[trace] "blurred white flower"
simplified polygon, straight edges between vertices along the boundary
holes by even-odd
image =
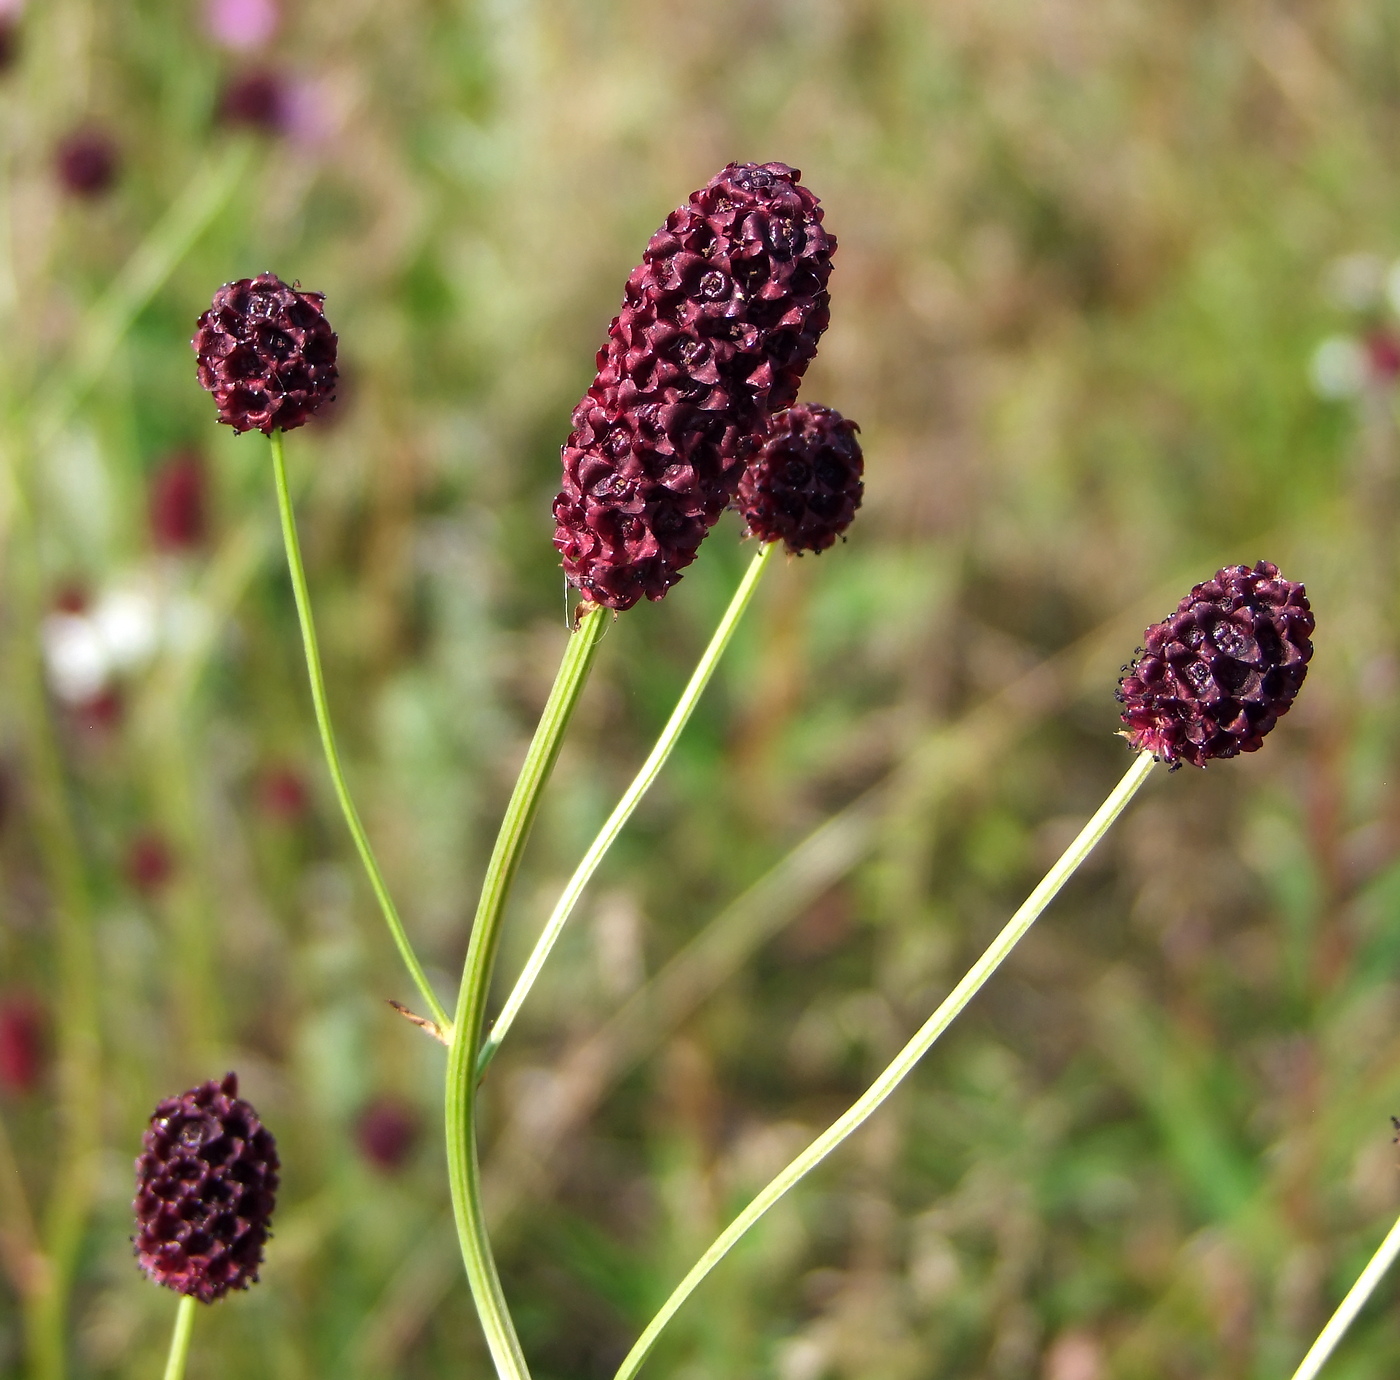
[[[112,668],[118,672],[139,669],[155,655],[161,640],[161,611],[156,599],[148,589],[131,586],[110,590],[102,595],[91,614],[91,620],[105,646]]]
[[[1368,369],[1368,361],[1364,346],[1353,337],[1337,335],[1325,338],[1315,349],[1309,364],[1309,375],[1314,390],[1324,399],[1341,399],[1357,396],[1365,385]]]
[[[279,24],[280,16],[276,0],[205,0],[205,25],[212,38],[224,47],[238,51],[248,51],[258,48],[271,39]]]
[[[1378,307],[1389,285],[1386,263],[1381,256],[1371,253],[1358,252],[1341,256],[1332,260],[1324,271],[1325,291],[1332,304],[1346,310],[1361,312]]]
[[[92,701],[107,685],[113,669],[105,642],[93,619],[82,613],[58,612],[45,617],[41,629],[41,642],[49,683],[56,696],[68,704],[80,704]]]

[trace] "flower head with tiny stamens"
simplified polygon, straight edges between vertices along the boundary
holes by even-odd
[[[737,504],[751,534],[766,542],[784,540],[789,553],[820,552],[830,547],[852,522],[863,495],[863,455],[855,434],[860,428],[833,409],[799,403],[772,419],[767,439],[740,479]]]
[[[199,383],[215,397],[220,421],[238,432],[256,429],[270,436],[275,429],[290,430],[304,424],[319,407],[333,397],[337,378],[337,337],[323,314],[324,294],[300,291],[299,284],[288,285],[270,272],[227,284],[215,295],[211,307],[199,319],[192,344],[197,356]]]
[[[275,1202],[280,1166],[274,1139],[249,1103],[238,1097],[237,1075],[230,1073],[220,1082],[210,1081],[158,1104],[143,1138],[143,1152],[137,1160],[137,1194],[134,1205],[138,1228],[135,1245],[140,1266],[153,1281],[207,1303],[256,1282]]]
[[[1202,767],[1210,760],[1255,751],[1280,717],[1288,711],[1306,675],[1315,621],[1303,585],[1285,580],[1274,565],[1261,561],[1252,568],[1244,565],[1223,568],[1210,580],[1194,587],[1172,616],[1148,629],[1136,659],[1125,671],[1117,695],[1130,744],[1175,768],[1183,762]]]
[[[644,596],[657,601],[677,582],[709,529],[733,499],[744,466],[761,439],[768,413],[789,406],[829,318],[828,279],[836,240],[823,228],[821,206],[786,164],[731,164],[670,215],[648,244],[642,263],[628,279],[622,307],[597,358],[598,376],[573,413],[573,430],[563,449],[563,485],[554,505],[557,545],[567,577],[589,600],[616,609],[627,609]]]

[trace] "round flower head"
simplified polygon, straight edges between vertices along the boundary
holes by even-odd
[[[214,396],[221,421],[239,432],[256,429],[270,435],[274,429],[289,430],[303,425],[318,408],[333,396],[337,378],[337,339],[322,310],[323,294],[300,291],[298,284],[290,286],[271,273],[227,284],[216,293],[211,306],[199,319],[192,345],[198,358],[199,383]]]
[[[211,1081],[158,1104],[143,1138],[143,1152],[137,1160],[137,1194],[134,1205],[138,1228],[135,1245],[141,1269],[155,1282],[208,1303],[256,1281],[274,1207],[280,1167],[274,1139],[248,1103],[237,1096],[237,1076],[230,1072],[221,1083]]]
[[[1285,580],[1274,565],[1261,561],[1252,569],[1246,565],[1222,568],[1212,580],[1195,586],[1170,618],[1147,629],[1136,659],[1125,671],[1117,694],[1130,743],[1176,768],[1183,761],[1203,768],[1209,760],[1256,750],[1279,718],[1288,711],[1307,673],[1314,621],[1303,585]]]
[[[55,157],[55,166],[59,182],[69,194],[84,199],[95,199],[109,191],[115,182],[119,168],[119,156],[113,140],[99,129],[78,130],[64,138],[58,146]]]
[[[863,497],[863,455],[855,434],[860,428],[833,409],[799,403],[772,419],[768,435],[756,457],[746,467],[738,488],[738,506],[747,523],[749,532],[765,542],[783,540],[791,554],[828,549],[849,526]]]
[[[557,545],[567,577],[589,600],[618,610],[630,607],[644,595],[657,601],[680,577],[707,532],[734,496],[744,465],[761,438],[767,413],[789,406],[830,316],[827,284],[836,240],[823,229],[821,208],[793,168],[772,164],[731,164],[669,216],[627,282],[623,305],[597,358],[598,375],[572,415],[573,430],[563,449],[564,485],[554,504]]]

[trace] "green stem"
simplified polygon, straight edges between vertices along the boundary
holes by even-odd
[[[402,959],[433,1019],[446,1038],[451,1034],[446,1010],[437,998],[411,944],[378,865],[346,783],[329,713],[322,667],[292,503],[287,480],[282,432],[274,431],[270,439],[281,526],[296,603],[316,719],[325,756],[340,807],[382,913]]]
[[[882,1105],[997,969],[1093,849],[1144,782],[1154,763],[1150,754],[1139,754],[1103,805],[957,986],[859,1100],[776,1176],[731,1223],[675,1289],[623,1361],[614,1380],[628,1380],[638,1372],[667,1324],[696,1288],[752,1226],[795,1185],[829,1155]]]
[[[1376,1252],[1310,1349],[1293,1376],[1293,1380],[1314,1380],[1384,1276],[1400,1254],[1400,1220],[1397,1220]]]
[[[163,1380],[183,1380],[188,1356],[197,1302],[193,1296],[185,1295],[180,1300]]]
[[[651,788],[676,744],[714,672],[748,606],[777,544],[765,543],[756,554],[653,749],[591,845],[558,900],[522,972],[511,991],[481,1049],[476,1067],[479,1078],[485,1071],[515,1019],[589,881],[646,792]]]
[[[469,1283],[498,1374],[504,1380],[528,1380],[529,1372],[509,1314],[485,1228],[476,1137],[478,1081],[474,1075],[495,956],[498,949],[505,906],[543,793],[608,620],[607,611],[586,604],[571,636],[550,695],[515,785],[489,862],[473,926],[459,991],[448,1060],[445,1102],[448,1166],[455,1221]]]

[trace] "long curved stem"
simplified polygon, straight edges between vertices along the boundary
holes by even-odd
[[[1310,1349],[1293,1376],[1293,1380],[1314,1380],[1384,1276],[1400,1254],[1400,1220],[1397,1220],[1376,1252]]]
[[[282,532],[300,625],[315,715],[325,756],[340,807],[382,913],[402,959],[440,1031],[447,1037],[451,1031],[447,1013],[435,994],[410,941],[382,875],[346,783],[329,714],[323,670],[286,472],[282,432],[274,431],[270,439]]]
[[[651,752],[599,832],[561,894],[529,958],[496,1019],[477,1059],[477,1073],[480,1078],[507,1034],[593,874],[667,761],[744,615],[777,544],[765,543],[755,556]]]
[[[186,1295],[181,1298],[177,1313],[169,1352],[163,1380],[183,1380],[189,1351],[197,1300],[192,1296]]]
[[[486,1232],[476,1140],[477,1100],[476,1060],[506,903],[546,784],[598,648],[608,614],[595,606],[585,606],[570,640],[505,813],[487,869],[471,935],[458,997],[447,1066],[445,1103],[448,1166],[455,1221],[470,1287],[498,1374],[504,1380],[529,1380],[528,1369],[508,1310]]]
[[[882,1105],[997,969],[1093,849],[1144,782],[1154,763],[1150,754],[1139,754],[1113,792],[944,1002],[886,1068],[861,1098],[778,1174],[731,1223],[675,1289],[623,1361],[614,1380],[628,1380],[638,1372],[661,1333],[693,1291],[752,1226],[797,1183],[828,1156]]]

